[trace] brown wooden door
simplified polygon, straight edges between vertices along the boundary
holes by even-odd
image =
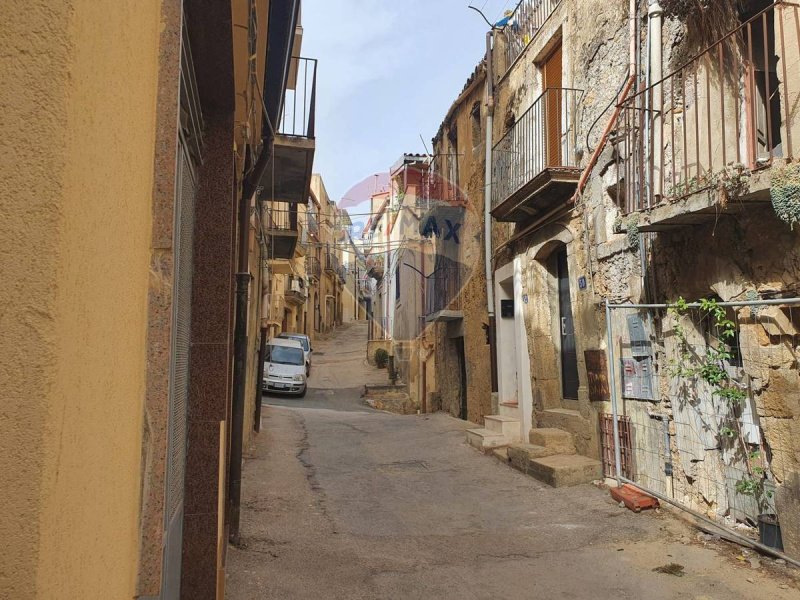
[[[562,162],[561,150],[562,122],[562,46],[559,44],[542,64],[542,79],[545,92],[544,105],[544,115],[546,167],[560,166]]]

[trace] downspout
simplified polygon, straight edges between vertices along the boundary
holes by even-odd
[[[259,183],[273,157],[274,127],[264,105],[264,118],[270,130],[264,135],[261,152],[252,169],[243,179],[238,211],[238,239],[235,308],[233,390],[231,405],[231,419],[229,475],[229,542],[238,546],[240,542],[240,515],[242,464],[248,345],[247,324],[249,287],[252,277],[249,271],[249,235],[251,202],[257,193]],[[282,66],[281,90],[285,90],[294,33],[299,7],[299,0],[291,0],[291,19],[289,24],[285,62]]]
[[[662,178],[661,173],[661,155],[663,151],[662,142],[663,115],[659,112],[663,109],[663,87],[661,83],[663,76],[662,46],[663,10],[658,0],[649,0],[648,18],[649,32],[648,86],[655,82],[650,103],[652,119],[652,138],[653,142],[651,150],[654,165],[653,174],[653,179],[650,183],[651,197],[654,201],[662,194],[661,185]]]
[[[485,162],[484,228],[484,260],[487,294],[487,308],[489,323],[488,329],[491,370],[491,389],[493,393],[498,391],[498,381],[495,304],[493,281],[492,260],[492,225],[491,208],[493,188],[492,175],[493,147],[493,125],[495,106],[493,72],[493,47],[494,29],[486,34],[486,74],[487,108]]]

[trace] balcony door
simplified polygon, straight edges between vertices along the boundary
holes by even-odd
[[[740,17],[743,23],[748,23],[743,29],[746,100],[746,106],[749,123],[748,131],[749,161],[753,167],[759,161],[765,161],[775,156],[783,157],[781,125],[781,82],[778,76],[778,57],[776,51],[776,41],[775,22],[772,14],[767,13],[767,18],[753,18],[772,4],[771,0],[752,0],[744,5],[752,10],[744,12]]]
[[[561,43],[550,53],[541,66],[543,87],[545,95],[544,102],[545,149],[546,155],[546,167],[562,166],[561,144],[562,132],[562,111],[561,100],[562,78],[562,48]]]

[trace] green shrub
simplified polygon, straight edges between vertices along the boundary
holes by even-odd
[[[389,355],[387,351],[382,348],[378,348],[374,354],[374,358],[376,365],[380,368],[385,368],[388,364]]]

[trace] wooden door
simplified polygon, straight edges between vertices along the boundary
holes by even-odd
[[[560,324],[562,387],[562,398],[577,400],[579,383],[577,365],[577,356],[572,308],[571,304],[570,283],[566,248],[562,248],[557,254],[556,260],[557,266]]]
[[[542,79],[545,96],[543,100],[543,121],[545,136],[545,146],[546,158],[545,165],[549,167],[561,166],[562,160],[561,152],[562,120],[562,47],[560,43],[552,52],[544,62],[542,66]]]

